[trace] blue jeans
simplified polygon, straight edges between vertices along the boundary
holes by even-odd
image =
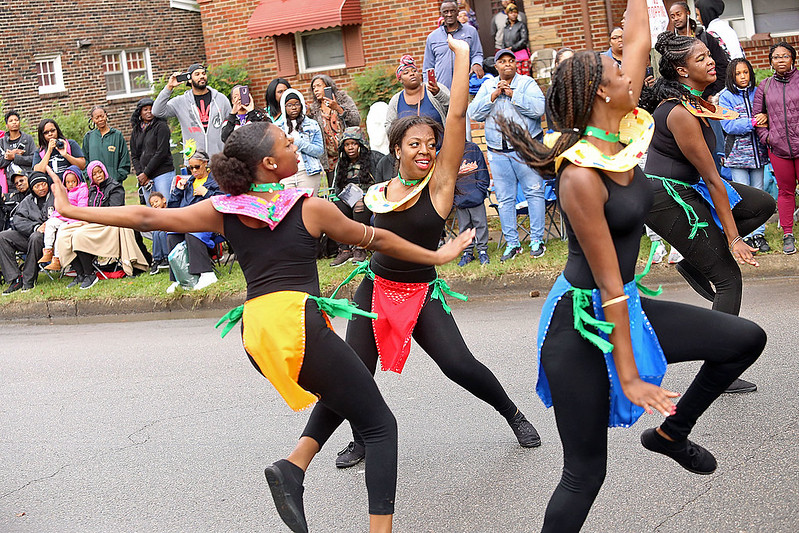
[[[754,169],[742,168],[730,168],[732,178],[734,182],[750,186],[764,191],[764,167]],[[765,232],[765,223],[752,232],[751,236],[758,235],[764,236]]]
[[[152,253],[154,261],[159,261],[167,259],[170,250],[167,243],[167,233],[163,231],[157,230],[152,232],[152,240],[153,242]]]
[[[152,188],[148,190],[144,189],[143,193],[147,204],[149,207],[149,198],[152,191],[158,191],[163,195],[166,201],[168,201],[170,196],[172,184],[173,184],[176,174],[174,170],[155,177],[151,178]]]
[[[517,228],[516,197],[517,187],[520,187],[524,197],[527,201],[530,223],[530,234],[532,242],[542,242],[544,233],[545,209],[544,182],[542,178],[537,172],[520,161],[515,152],[498,153],[488,150],[488,161],[491,168],[499,210],[499,215],[503,236],[509,246],[516,247],[520,245]]]

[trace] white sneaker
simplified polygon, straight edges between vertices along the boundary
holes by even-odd
[[[658,244],[654,253],[652,263],[661,263],[664,258],[668,254],[668,250],[661,240]]]
[[[671,264],[675,264],[683,260],[683,257],[673,246],[668,256],[668,263]]]
[[[179,286],[180,284],[179,282],[175,281],[166,289],[166,293],[169,294],[173,294]]]
[[[214,272],[204,272],[206,273],[201,273],[197,282],[193,288],[193,290],[200,290],[205,288],[217,282],[218,280]]]

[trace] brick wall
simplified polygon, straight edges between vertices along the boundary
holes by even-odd
[[[769,69],[768,56],[769,50],[772,45],[783,41],[789,43],[795,48],[799,49],[799,35],[794,35],[778,38],[760,38],[757,35],[755,40],[748,40],[740,41],[747,59],[752,63],[755,68],[764,68]]]
[[[530,44],[532,50],[544,48],[558,48],[566,46],[579,50],[587,49],[582,22],[582,9],[579,2],[572,0],[524,0],[525,11],[528,21],[528,25]],[[608,46],[608,26],[604,0],[588,0],[588,6],[593,48],[599,50],[606,50]],[[622,18],[620,13],[618,19]]]
[[[199,13],[170,8],[168,0],[80,0],[69,2],[57,2],[53,0],[15,0],[0,3],[0,27],[4,28],[0,48],[0,96],[5,102],[5,109],[17,109],[28,123],[35,138],[35,128],[42,116],[59,105],[66,111],[70,106],[86,112],[94,105],[103,105],[108,112],[111,125],[128,135],[130,115],[139,97],[107,101],[105,79],[102,69],[102,51],[137,48],[149,48],[153,79],[184,68],[194,62],[206,60]],[[65,92],[51,95],[39,95],[34,56],[61,53]],[[91,46],[78,48],[77,39],[91,39]]]
[[[251,79],[251,89],[257,105],[263,105],[266,86],[276,75],[276,56],[272,37],[252,38],[246,34],[246,25],[259,0],[198,0],[202,14],[204,39],[209,63],[232,59],[246,59]],[[412,54],[421,67],[426,36],[434,29],[438,18],[440,0],[361,0],[363,23],[361,27],[364,54],[367,67],[382,63],[397,64],[400,56],[406,53]],[[363,71],[365,67],[325,71],[341,88],[350,89],[353,75]],[[305,95],[310,95],[310,81],[315,73],[287,77],[291,84]]]

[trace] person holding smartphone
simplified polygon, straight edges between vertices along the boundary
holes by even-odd
[[[434,69],[427,69],[427,84],[423,83],[423,74],[417,67],[413,57],[406,54],[400,58],[396,74],[404,89],[394,95],[389,102],[386,114],[385,126],[387,133],[393,122],[399,118],[413,115],[430,117],[443,127],[446,118],[449,105],[450,92],[447,88],[437,83]]]
[[[260,108],[256,108],[248,86],[235,85],[231,91],[232,110],[223,124],[221,135],[222,142],[225,142],[232,132],[239,127],[252,122],[271,121],[266,111]]]
[[[338,149],[345,128],[360,125],[361,119],[357,106],[352,98],[343,90],[338,88],[332,78],[326,75],[316,75],[311,80],[312,99],[308,107],[308,116],[316,121],[321,128],[323,133],[326,156],[321,159],[325,171],[330,172],[335,169],[339,154]]]

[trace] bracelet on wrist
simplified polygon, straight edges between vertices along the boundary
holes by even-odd
[[[742,240],[742,238],[739,234],[738,236],[736,236],[730,244],[729,247],[730,252],[732,252],[734,247],[734,246],[737,242]]]
[[[602,308],[605,308],[612,305],[625,301],[629,299],[628,295],[624,294],[624,295],[619,296],[606,301],[602,303]]]

